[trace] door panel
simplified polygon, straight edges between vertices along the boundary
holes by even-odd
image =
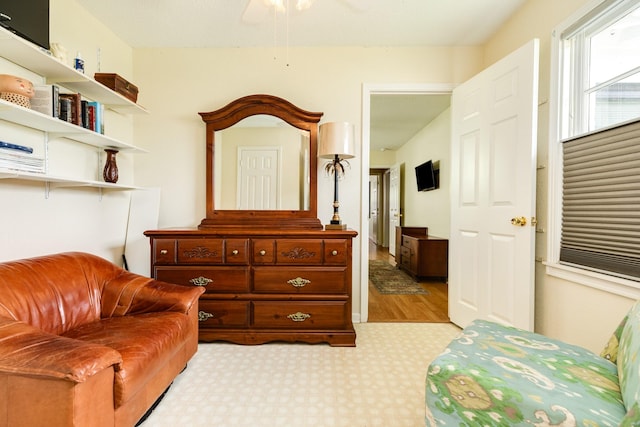
[[[450,244],[449,313],[452,322],[464,327],[477,318],[485,318],[529,330],[533,330],[534,276],[534,228],[531,220],[535,215],[538,41],[534,40],[458,87],[453,91],[452,112],[451,238]],[[528,220],[525,226],[511,224],[511,218],[524,217]]]
[[[390,176],[389,193],[389,213],[388,211],[389,225],[388,233],[389,239],[389,251],[390,255],[395,257],[396,251],[396,227],[402,225],[401,221],[400,202],[401,181],[400,170],[400,165],[395,165],[390,168],[389,178]]]
[[[279,208],[279,188],[278,184],[279,176],[279,165],[280,153],[278,148],[252,149],[240,148],[240,164],[238,169],[239,177],[238,182],[237,199],[239,202],[238,209],[245,210],[274,210]]]
[[[379,177],[376,175],[370,175],[369,181],[370,193],[370,198],[369,207],[370,211],[369,216],[369,231],[370,239],[376,244],[378,244],[378,208],[379,202],[378,198],[379,182]]]

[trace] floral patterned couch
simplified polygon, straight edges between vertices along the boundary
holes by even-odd
[[[605,426],[640,426],[640,302],[635,304],[616,330],[600,356],[585,349],[537,334],[481,320],[474,321],[429,365],[426,380],[426,425],[430,427],[441,426],[536,426],[588,427]]]

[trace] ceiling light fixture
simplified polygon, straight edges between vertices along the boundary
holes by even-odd
[[[264,0],[266,5],[270,7],[274,7],[276,11],[283,13],[286,11],[287,7],[285,4],[285,0]],[[314,0],[296,0],[295,8],[300,11],[309,9],[313,3]]]

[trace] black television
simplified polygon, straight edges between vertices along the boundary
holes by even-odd
[[[439,186],[439,171],[437,167],[431,159],[415,167],[415,171],[418,191],[428,191],[437,189]]]
[[[47,50],[50,48],[49,30],[50,26],[49,0],[0,0],[0,25],[5,28],[23,38]]]

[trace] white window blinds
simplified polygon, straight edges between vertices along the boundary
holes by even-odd
[[[564,196],[562,218],[562,232],[560,262],[573,264],[640,281],[640,120],[563,141],[564,167],[563,188]]]

